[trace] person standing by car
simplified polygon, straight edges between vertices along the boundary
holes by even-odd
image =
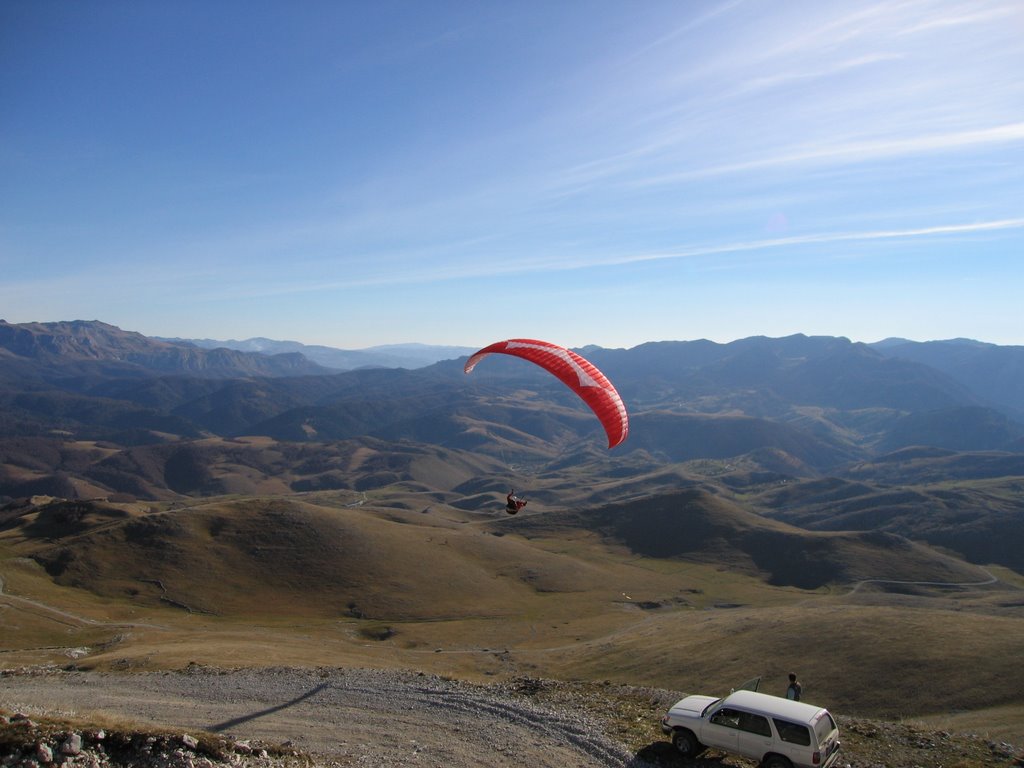
[[[802,686],[798,680],[795,673],[789,673],[789,684],[786,693],[786,698],[795,701],[801,701]]]

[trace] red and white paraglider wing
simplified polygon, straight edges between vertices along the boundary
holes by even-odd
[[[528,339],[512,339],[494,343],[478,351],[469,358],[464,368],[465,373],[470,373],[483,357],[493,353],[507,354],[525,359],[543,368],[557,377],[580,397],[591,409],[599,419],[607,434],[609,449],[623,442],[628,435],[628,416],[624,403],[612,384],[594,365],[579,355],[563,347],[544,341]]]

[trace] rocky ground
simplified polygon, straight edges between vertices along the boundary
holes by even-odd
[[[134,768],[326,768],[354,766],[428,766],[464,768],[527,766],[534,768],[685,766],[659,731],[660,716],[681,693],[606,684],[526,679],[482,685],[411,672],[340,669],[263,669],[221,670],[192,665],[180,671],[119,674],[36,668],[3,672],[0,681],[0,763],[3,767]],[[1024,766],[1024,750],[975,736],[923,730],[900,724],[838,716],[844,747],[839,765],[854,768],[1005,768]],[[722,768],[753,768],[753,762],[709,752],[689,765]]]

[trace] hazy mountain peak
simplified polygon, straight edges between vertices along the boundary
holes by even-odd
[[[180,339],[172,340],[206,349],[222,348],[267,354],[300,353],[313,362],[326,368],[343,371],[374,367],[415,369],[431,365],[440,361],[467,356],[476,350],[471,347],[432,345],[420,343],[388,344],[354,350],[318,345],[307,345],[300,342],[287,340],[275,340],[263,337],[255,337],[244,340]]]
[[[167,374],[187,372],[199,376],[224,377],[302,375],[325,373],[324,369],[298,354],[266,356],[225,349],[205,350],[190,344],[153,338],[98,321],[75,320],[49,323],[10,324],[0,320],[0,347],[15,357],[48,365],[67,368],[84,363],[111,363],[132,366],[144,372]]]

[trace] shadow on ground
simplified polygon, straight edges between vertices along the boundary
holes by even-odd
[[[207,730],[215,733],[219,733],[236,726],[283,710],[296,705],[314,696],[323,690],[329,687],[329,683],[321,683],[305,693],[285,703],[243,716],[235,718],[210,726]]]
[[[628,768],[639,768],[643,766],[660,766],[664,768],[681,768],[685,766],[689,768],[737,768],[748,763],[737,764],[727,760],[724,756],[716,755],[688,759],[681,756],[671,743],[666,741],[658,741],[645,746],[636,753]]]

